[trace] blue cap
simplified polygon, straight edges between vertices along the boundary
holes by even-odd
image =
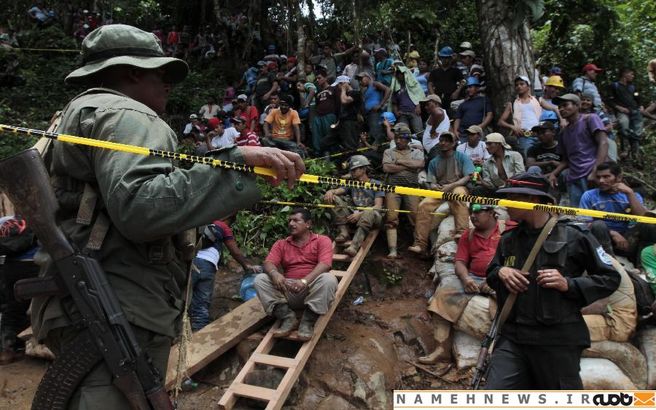
[[[471,76],[469,77],[468,77],[466,81],[466,85],[467,87],[472,86],[479,86],[481,85],[479,80],[477,77]]]
[[[381,115],[381,122],[382,120],[386,120],[391,124],[395,124],[397,120],[395,116],[392,112],[383,112]]]
[[[556,75],[561,75],[562,73],[562,71],[560,67],[554,66],[549,70],[550,75],[551,74]]]
[[[450,57],[454,55],[455,54],[452,48],[448,46],[446,46],[441,49],[440,49],[438,54],[440,58],[441,57]]]

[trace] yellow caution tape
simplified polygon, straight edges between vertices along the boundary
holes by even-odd
[[[410,196],[429,197],[442,200],[468,202],[519,209],[556,213],[571,216],[582,216],[626,222],[635,222],[656,224],[656,217],[641,216],[562,206],[532,203],[512,200],[481,197],[471,195],[437,191],[433,190],[366,182],[307,174],[303,174],[298,180],[302,182],[371,190]],[[180,160],[244,172],[253,173],[263,176],[276,177],[275,172],[269,168],[247,165],[211,158],[160,150],[151,149],[144,147],[117,143],[39,130],[0,124],[0,130],[14,133],[44,137],[69,143],[143,155]]]
[[[367,210],[375,210],[385,212],[412,213],[418,213],[415,211],[399,209],[395,210],[383,208],[366,207],[358,206],[344,206],[331,204],[313,203],[306,203],[283,201],[267,201],[263,200],[259,203],[275,205],[300,206],[305,207],[328,208],[344,208],[360,210],[364,211]],[[450,215],[448,213],[444,213],[432,212],[432,215],[446,216]]]

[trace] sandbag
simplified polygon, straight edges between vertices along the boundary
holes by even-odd
[[[453,240],[455,229],[455,221],[453,216],[449,215],[443,220],[441,222],[438,228],[438,234],[433,246],[434,249],[439,247],[445,243]],[[444,202],[446,203],[441,204],[435,212],[442,213],[449,213],[448,202]]]
[[[464,332],[458,331],[454,329],[453,345],[452,347],[453,351],[453,355],[455,359],[457,368],[461,370],[465,368],[473,367],[476,365],[481,346],[481,340],[471,336]]]
[[[634,385],[639,389],[645,389],[647,385],[647,377],[648,371],[646,358],[636,347],[629,343],[623,343],[611,341],[600,341],[592,343],[590,348],[584,350],[582,356],[588,358],[603,358],[611,361],[628,376]]]
[[[585,390],[636,390],[636,387],[629,378],[620,368],[611,361],[607,359],[595,358],[582,358],[580,364],[580,374],[583,384]]]
[[[493,313],[490,313],[490,298],[484,296],[476,295],[469,302],[458,320],[454,325],[454,329],[465,333],[479,340],[479,344],[488,332],[491,325],[492,319],[496,310],[496,303],[492,302]]]
[[[451,275],[455,275],[455,267],[454,263],[444,262],[435,257],[434,263],[429,272],[429,273],[433,274],[433,282],[438,284],[443,277]]]
[[[640,330],[635,339],[639,348],[646,360],[648,372],[647,373],[647,389],[656,389],[656,327],[647,327]]]
[[[435,256],[443,262],[448,262],[453,263],[455,259],[455,256],[457,252],[457,244],[455,241],[451,241],[445,243],[438,248]]]

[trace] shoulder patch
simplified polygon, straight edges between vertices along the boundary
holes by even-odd
[[[612,261],[610,257],[605,251],[602,246],[598,246],[595,250],[601,261],[605,264],[609,266],[612,266]]]

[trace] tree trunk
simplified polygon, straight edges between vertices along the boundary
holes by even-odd
[[[527,18],[519,18],[515,0],[478,0],[478,7],[481,41],[483,45],[483,60],[485,65],[487,84],[487,95],[491,98],[497,119],[502,112],[506,103],[512,100],[514,96],[514,78],[518,75],[527,75],[532,83],[534,75],[534,60],[530,34]]]

